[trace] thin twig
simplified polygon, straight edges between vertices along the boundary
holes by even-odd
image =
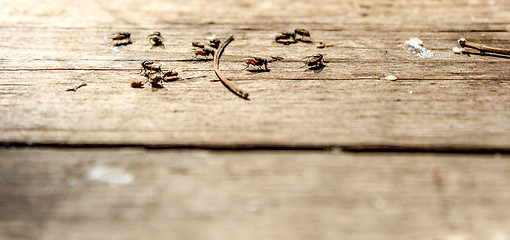
[[[71,91],[76,92],[77,90],[78,89],[82,87],[88,85],[85,83],[81,83],[81,84],[73,88],[68,89],[65,91]]]
[[[230,37],[223,42],[216,52],[214,56],[214,70],[217,76],[223,85],[229,90],[236,95],[246,100],[250,100],[248,98],[249,94],[245,92],[241,89],[237,87],[229,81],[223,76],[219,70],[219,60],[221,57],[225,48],[228,44],[234,40],[234,38],[232,34]]]
[[[460,46],[464,48],[465,47],[472,48],[477,50],[481,52],[480,53],[484,54],[487,52],[495,53],[505,55],[510,55],[510,49],[496,48],[487,46],[480,44],[469,42],[464,38],[462,38],[458,40]]]

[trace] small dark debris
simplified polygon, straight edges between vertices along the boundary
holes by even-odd
[[[76,92],[78,89],[87,85],[86,83],[81,83],[81,84],[73,88],[70,88],[65,91],[69,91]]]
[[[132,81],[131,83],[131,87],[134,88],[143,88],[144,86],[143,82],[141,81]]]

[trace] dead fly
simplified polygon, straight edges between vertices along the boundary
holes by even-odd
[[[221,43],[221,40],[217,39],[218,38],[214,35],[208,38],[207,38],[209,43],[208,44],[209,47],[214,49],[218,49]],[[193,47],[202,49],[206,48],[206,45],[199,42],[193,42],[192,45]]]
[[[316,55],[310,56],[303,58],[307,60],[305,60],[305,66],[309,66],[309,70],[313,70],[317,72],[320,72],[326,65],[324,64],[325,62],[324,58],[322,54],[318,54]]]
[[[148,79],[147,80],[146,82],[150,83],[153,88],[161,88],[163,87],[159,84],[163,79],[164,74],[162,72],[161,65],[152,61],[144,61],[141,63],[142,67],[142,68],[140,72],[140,75],[144,76]]]
[[[304,29],[295,29],[294,33],[295,33],[296,36],[300,36],[300,39],[297,40],[301,41],[306,42],[311,42],[310,33],[308,30]]]
[[[315,67],[319,66],[324,65],[324,58],[322,54],[318,54],[316,55],[305,57],[306,60],[305,63],[306,66]]]
[[[164,81],[164,74],[161,72],[151,72],[146,75],[147,78],[147,82],[150,83],[152,88],[163,88],[162,84],[160,83]]]
[[[275,40],[276,42],[281,43],[288,44],[297,42],[296,41],[296,35],[295,33],[285,32],[283,33],[281,33],[275,36]]]
[[[285,59],[283,57],[275,56],[271,56],[271,60],[268,61],[271,62],[278,61],[282,61]]]
[[[217,49],[218,49],[221,43],[221,40],[217,39],[218,38],[214,35],[210,37],[209,38],[209,44],[212,48]]]
[[[163,82],[170,82],[179,80],[178,74],[175,70],[171,70],[167,72],[161,71],[163,72],[151,72],[146,76],[148,80],[146,81],[150,83],[153,88],[162,88],[164,87],[160,84]]]
[[[153,34],[148,36],[148,40],[151,45],[151,48],[156,47],[161,47],[165,48],[163,42],[164,38],[162,37],[160,32],[154,32]]]
[[[271,59],[268,59],[256,57],[249,58],[246,62],[246,67],[243,69],[246,69],[250,67],[250,65],[259,67],[257,68],[259,69],[249,69],[248,71],[254,72],[269,71],[268,67],[267,66],[268,63],[279,61],[283,61],[284,60],[282,57],[276,56],[271,56]]]
[[[164,74],[164,77],[176,77],[178,76],[178,72],[174,71],[175,70],[171,70],[169,71]]]
[[[213,49],[205,48],[201,49],[197,49],[193,50],[195,51],[195,58],[199,56],[203,56],[207,58],[209,55],[214,56],[215,52]]]
[[[132,81],[130,85],[131,85],[132,88],[143,88],[144,85],[142,81]]]
[[[151,72],[162,72],[161,65],[152,61],[144,61],[140,64],[142,65],[142,70],[141,68],[140,74],[147,77]]]
[[[268,60],[263,58],[256,57],[252,57],[254,58],[251,58],[246,61],[246,65],[245,69],[247,69],[250,65],[257,66],[259,67],[259,71],[263,70],[264,71],[269,71],[268,67],[267,66]],[[264,69],[261,68],[264,67]]]
[[[162,88],[164,87],[160,84],[163,82],[168,82],[175,81],[179,79],[178,74],[178,72],[174,70],[166,71],[162,70],[162,68],[161,64],[151,61],[145,61],[141,62],[142,68],[139,74],[147,78],[146,82],[150,83],[153,88]],[[132,87],[134,87],[132,82]]]
[[[164,73],[163,77],[163,81],[165,82],[169,82],[179,80],[180,78],[178,76],[178,72],[174,70],[171,70]]]
[[[205,45],[200,43],[201,42],[193,42],[192,45],[193,47],[200,48],[205,48]]]
[[[111,39],[112,39],[112,42],[114,42],[114,46],[118,46],[127,45],[132,43],[131,40],[130,35],[132,34],[125,32],[119,32],[121,33],[114,34]]]

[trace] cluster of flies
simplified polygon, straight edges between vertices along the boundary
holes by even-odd
[[[298,41],[303,42],[312,42],[311,40],[310,33],[308,30],[304,29],[295,29],[294,32],[283,32],[275,36],[275,41],[279,43],[286,44],[288,44],[297,43]]]
[[[194,48],[193,50],[195,54],[195,58],[199,57],[197,56],[202,56],[206,58],[206,60],[210,54],[211,57],[214,56],[215,52],[219,47],[221,44],[221,40],[217,39],[218,38],[214,35],[210,37],[209,37],[207,45],[199,42],[192,42],[192,47]]]
[[[218,38],[214,35],[208,38],[208,43],[204,44],[200,42],[192,42],[192,47],[194,48],[195,58],[202,56],[207,60],[209,55],[214,56],[215,52],[221,44],[221,40],[217,39]],[[257,67],[257,69],[248,69],[251,71],[269,71],[267,64],[273,61],[284,60],[280,57],[272,57],[269,60],[264,58],[256,57],[252,57],[246,60],[246,69],[251,66]]]
[[[111,39],[112,41],[113,46],[117,47],[124,46],[131,44],[132,44],[131,35],[130,33],[126,32],[121,32],[113,35]],[[160,47],[165,48],[163,41],[164,39],[161,34],[161,33],[157,31],[147,37],[147,39],[152,48],[156,47]]]
[[[145,83],[149,83],[154,88],[162,88],[162,82],[168,82],[178,80],[178,73],[174,70],[164,71],[161,64],[151,61],[145,61],[141,63],[142,68],[139,74],[147,78]],[[205,44],[200,42],[192,42],[194,58],[204,57],[207,61],[209,56],[213,57],[215,53],[221,45],[221,41],[217,37],[212,35]],[[300,42],[308,43],[312,42],[310,32],[305,29],[295,29],[294,32],[284,32],[280,33],[275,36],[275,42],[287,45]],[[270,59],[259,57],[252,57],[247,59],[245,69],[249,71],[269,71],[268,67],[268,63],[278,61],[282,61],[283,57],[271,56]],[[320,70],[325,67],[325,61],[322,54],[317,54],[303,58],[306,66],[313,70]],[[131,34],[127,32],[121,32],[111,36],[113,46],[123,46],[131,44]],[[163,38],[160,32],[155,32],[146,38],[153,49],[155,47],[160,47],[164,48]],[[137,88],[141,88],[145,85],[143,81],[132,81],[130,87]],[[316,48],[323,48],[327,46],[322,43]]]
[[[310,43],[312,42],[310,33],[308,30],[304,29],[295,29],[294,32],[284,32],[280,33],[275,36],[275,42],[287,45],[296,43],[301,42]],[[322,42],[319,42],[319,44],[316,48],[322,48],[331,47],[334,45],[328,45]]]
[[[287,45],[299,42],[312,43],[310,32],[305,29],[295,29],[294,32],[284,32],[280,33],[275,36],[275,42]],[[319,70],[319,71],[325,67],[325,62],[324,58],[322,54],[315,54],[317,55],[308,56],[304,58],[305,62],[305,66],[309,66],[311,70]],[[317,48],[323,48],[328,46],[321,42]]]
[[[162,65],[159,63],[151,61],[143,61],[141,64],[142,67],[140,71],[140,75],[147,78],[146,83],[150,84],[154,88],[162,88],[162,82],[170,82],[175,81],[179,79],[178,74],[175,70],[166,71],[162,69]],[[143,88],[144,84],[142,81],[131,81],[131,87],[136,88]]]

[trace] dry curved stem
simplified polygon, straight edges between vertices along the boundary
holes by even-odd
[[[250,95],[241,89],[237,87],[229,81],[228,80],[228,79],[223,76],[219,70],[219,60],[221,57],[225,48],[228,44],[234,40],[234,38],[232,34],[231,36],[222,43],[216,52],[214,56],[214,70],[217,76],[223,85],[229,90],[236,95],[246,100],[249,100],[248,96]]]
[[[510,49],[506,49],[500,48],[490,47],[485,45],[474,43],[468,41],[464,38],[462,38],[458,40],[459,45],[463,48],[472,48],[477,50],[481,52],[480,53],[484,54],[487,52],[505,55],[510,55]]]

